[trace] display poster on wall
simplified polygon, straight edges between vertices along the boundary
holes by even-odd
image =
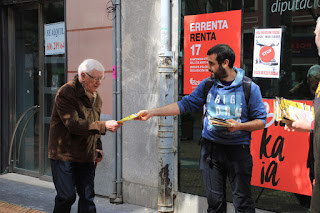
[[[279,78],[280,63],[281,49],[281,44],[282,28],[270,28],[268,29],[255,29],[254,44],[253,67],[253,77],[272,78]]]
[[[268,115],[266,129],[252,132],[251,151],[253,159],[253,168],[251,184],[256,186],[301,194],[308,195],[312,195],[312,188],[309,176],[309,168],[307,168],[307,163],[309,147],[309,134],[304,132],[289,132],[284,130],[284,126],[282,123],[273,121],[273,113],[274,111],[272,99],[264,99],[264,101]],[[309,105],[312,105],[312,101],[299,101]]]
[[[240,67],[241,39],[241,10],[236,10],[234,11],[220,12],[205,14],[185,16],[184,25],[184,94],[190,94],[204,78],[210,77],[210,73],[207,68],[207,51],[215,45],[224,43],[229,45],[234,50],[236,57],[234,66]]]
[[[53,55],[64,54],[65,52],[65,23],[63,22],[58,22],[56,23],[45,24],[44,27],[44,31],[45,49],[45,55]]]

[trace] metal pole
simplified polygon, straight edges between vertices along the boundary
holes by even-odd
[[[121,5],[120,0],[116,0],[115,2],[116,10],[116,35],[117,41],[116,39],[117,67],[117,119],[120,119],[122,116],[122,92],[121,81],[122,83],[121,56]],[[123,203],[122,190],[122,126],[121,128],[117,130],[117,184],[117,198],[113,201],[116,203]]]
[[[117,29],[115,17],[116,17],[116,13],[117,12],[113,11],[113,16],[112,20],[113,28],[113,118],[114,120],[118,120],[117,115],[117,68],[116,64],[117,60],[116,41],[116,29]],[[117,147],[117,134],[114,134],[113,137],[113,151],[114,157],[113,176],[114,174],[113,183],[113,191],[109,198],[111,203],[113,203],[117,196]],[[116,6],[112,3],[112,7]]]
[[[173,141],[174,135],[173,120],[173,116],[161,116],[159,119],[159,132],[158,134],[159,138],[158,145],[159,165],[158,188],[159,188],[158,195],[158,212],[173,212],[174,207],[173,204],[173,176],[174,156]],[[159,83],[160,103],[163,106],[174,102],[174,88],[173,53],[171,50],[171,22],[171,5],[170,0],[161,0],[161,50],[159,54],[159,69],[160,79]]]

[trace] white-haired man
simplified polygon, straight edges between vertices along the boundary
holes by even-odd
[[[93,59],[85,59],[79,66],[78,73],[73,80],[67,83],[60,88],[56,95],[52,112],[49,135],[48,152],[49,159],[50,157],[53,181],[57,192],[55,202],[54,213],[61,213],[70,212],[72,204],[76,201],[76,191],[79,195],[78,212],[89,213],[96,212],[94,201],[94,188],[95,164],[101,161],[104,155],[102,149],[102,144],[100,139],[100,135],[104,135],[107,131],[115,132],[122,125],[113,120],[105,121],[100,121],[100,116],[102,101],[97,91],[104,77],[104,68],[101,63]]]

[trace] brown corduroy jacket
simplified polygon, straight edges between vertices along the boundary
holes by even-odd
[[[52,112],[49,134],[48,151],[48,157],[55,160],[77,162],[94,162],[95,149],[102,149],[102,144],[100,139],[100,135],[104,135],[106,132],[105,121],[100,121],[100,116],[102,101],[98,93],[95,99],[91,100],[87,96],[83,87],[79,81],[77,75],[75,78],[61,87],[56,95]]]

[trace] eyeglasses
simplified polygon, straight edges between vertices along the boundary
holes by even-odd
[[[85,73],[86,75],[98,82],[99,81],[100,81],[104,80],[104,76],[100,78],[98,77],[94,77],[87,73]]]

